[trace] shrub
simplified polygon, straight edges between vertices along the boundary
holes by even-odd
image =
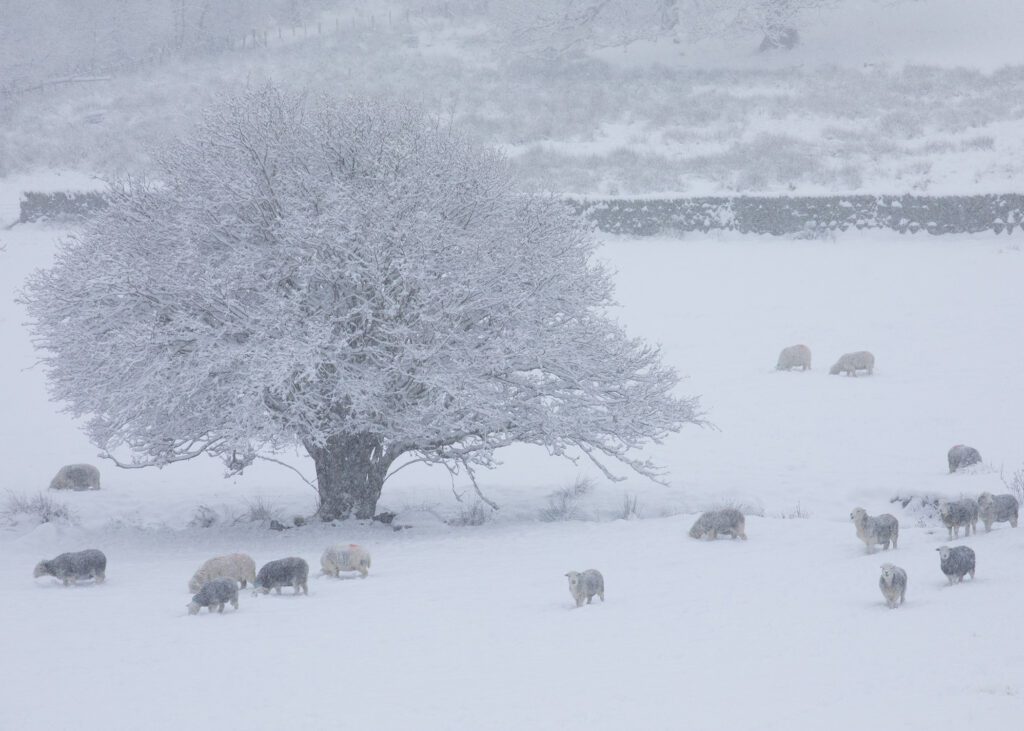
[[[545,522],[554,522],[579,519],[579,499],[593,490],[594,485],[593,481],[585,477],[577,477],[573,484],[554,491],[548,497],[548,505],[539,512],[539,519]]]
[[[12,526],[25,522],[33,522],[38,524],[51,523],[70,525],[77,525],[79,521],[77,514],[65,504],[57,501],[41,493],[31,497],[9,493],[0,511],[0,518]]]

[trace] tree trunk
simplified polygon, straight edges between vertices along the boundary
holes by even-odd
[[[318,514],[323,521],[347,518],[354,514],[356,518],[368,519],[373,517],[390,462],[385,460],[382,441],[378,436],[367,434],[331,436],[323,446],[317,446],[307,443],[306,449],[314,461],[320,502]]]

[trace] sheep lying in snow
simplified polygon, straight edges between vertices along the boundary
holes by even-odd
[[[592,598],[597,594],[604,603],[604,582],[602,574],[598,571],[593,569],[589,569],[582,572],[571,571],[564,574],[568,578],[569,588],[578,608],[582,606],[585,600],[588,605],[592,602]]]
[[[948,529],[948,539],[951,540],[959,535],[959,530],[962,526],[965,530],[965,537],[970,535],[972,527],[976,535],[976,525],[979,518],[979,507],[977,502],[969,498],[965,498],[954,502],[940,500],[939,507],[939,514],[942,521]]]
[[[873,354],[867,351],[859,351],[842,355],[829,371],[832,376],[841,373],[856,377],[858,369],[866,371],[868,375],[872,375],[875,362]]]
[[[48,575],[53,576],[62,581],[65,586],[75,583],[79,580],[93,579],[97,583],[102,583],[105,579],[106,557],[101,551],[94,549],[88,549],[80,552],[64,553],[51,560],[40,561],[35,568],[33,574],[35,578]]]
[[[242,588],[246,587],[248,582],[255,583],[256,577],[255,561],[249,556],[241,553],[236,553],[209,559],[197,570],[189,582],[189,590],[194,593],[199,591],[207,582],[221,578],[230,578],[240,583]]]
[[[300,589],[308,596],[308,588],[307,584],[309,568],[307,563],[304,559],[296,557],[289,557],[269,562],[260,569],[254,583],[254,595],[257,591],[267,594],[272,589],[276,589],[277,594],[281,594],[281,587],[292,586],[297,595]]]
[[[776,368],[779,370],[789,370],[800,367],[803,371],[811,368],[811,351],[806,345],[798,344],[783,349],[779,356]]]
[[[898,520],[890,514],[883,514],[875,517],[869,516],[863,508],[855,508],[850,515],[851,521],[855,526],[857,536],[866,544],[868,553],[873,553],[875,545],[882,545],[887,551],[891,543],[893,549],[897,548],[899,528]]]
[[[340,572],[358,571],[365,579],[371,564],[371,557],[368,551],[357,544],[339,544],[326,548],[321,558],[322,573],[338,578]]]
[[[208,607],[210,614],[216,609],[219,613],[223,613],[224,605],[229,602],[237,611],[238,607],[238,584],[233,578],[216,578],[205,583],[193,597],[191,602],[186,606],[190,615],[197,614],[202,607]]]
[[[985,527],[986,532],[990,532],[993,522],[1009,522],[1012,528],[1017,528],[1019,504],[1015,496],[1008,494],[999,495],[995,496],[988,492],[984,492],[979,495],[977,503],[979,511],[979,516]]]
[[[947,456],[948,464],[950,473],[953,473],[959,469],[965,467],[980,463],[983,459],[977,449],[960,444],[950,447]]]
[[[969,573],[973,581],[975,577],[976,556],[974,551],[966,546],[958,546],[952,547],[944,546],[936,549],[940,554],[940,568],[947,578],[950,584],[962,582],[965,575]]]
[[[881,575],[879,581],[879,587],[886,601],[889,608],[896,608],[904,603],[907,583],[907,575],[905,570],[890,563],[881,565]]]
[[[717,539],[718,534],[728,535],[734,538],[738,537],[744,540],[748,540],[745,531],[745,519],[741,511],[731,508],[707,512],[700,516],[690,529],[689,536],[696,539],[700,539],[708,536],[713,540]]]
[[[54,490],[69,489],[78,491],[87,490],[100,490],[100,474],[98,468],[89,464],[71,464],[61,468],[51,481],[49,488]]]

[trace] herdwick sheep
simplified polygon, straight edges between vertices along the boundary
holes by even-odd
[[[879,587],[889,608],[896,608],[904,603],[907,584],[907,575],[905,570],[890,563],[886,563],[881,566],[881,575],[879,581]]]
[[[872,353],[865,351],[859,351],[842,355],[839,359],[830,369],[830,374],[835,375],[842,373],[856,377],[858,369],[866,371],[868,375],[872,375],[875,362],[875,359]]]
[[[974,551],[966,546],[943,546],[935,550],[940,551],[940,568],[947,578],[950,585],[962,582],[965,575],[969,573],[973,581],[975,577],[976,556]]]
[[[64,585],[74,584],[79,580],[93,579],[97,585],[105,580],[106,557],[101,551],[94,549],[88,549],[80,552],[64,553],[51,560],[45,560],[38,563],[32,575],[36,578],[47,575],[55,577],[62,581]]]
[[[571,571],[564,574],[568,579],[570,593],[576,602],[576,607],[581,607],[585,600],[588,605],[592,602],[592,598],[596,595],[600,597],[603,604],[605,599],[604,594],[604,582],[602,574],[598,571],[593,569],[589,569],[582,572]]]
[[[950,447],[947,456],[949,473],[953,473],[959,469],[965,467],[980,463],[983,459],[977,449],[960,444]]]
[[[71,464],[62,467],[50,482],[49,489],[58,490],[68,489],[77,491],[100,490],[100,474],[98,468],[89,464]]]
[[[236,553],[209,559],[197,570],[189,582],[189,590],[194,593],[199,591],[207,582],[221,578],[230,578],[240,583],[242,588],[246,587],[248,582],[255,583],[256,575],[255,561],[249,556],[241,553]]]
[[[210,614],[216,609],[218,613],[223,613],[224,605],[229,602],[237,612],[238,606],[238,585],[235,579],[225,577],[214,579],[205,583],[193,597],[191,602],[186,606],[190,615],[197,614],[202,607],[208,607]]]
[[[965,537],[971,534],[971,529],[976,535],[976,527],[979,517],[979,507],[977,502],[969,498],[965,498],[960,500],[952,502],[940,499],[939,508],[939,515],[948,530],[948,539],[951,540],[959,535],[959,530],[962,526],[965,531]]]
[[[789,370],[800,367],[803,371],[811,368],[811,351],[806,345],[798,344],[783,349],[778,357],[777,370]]]
[[[696,539],[701,539],[707,536],[712,540],[716,540],[719,534],[728,535],[734,539],[738,537],[744,540],[748,540],[745,531],[745,519],[743,514],[738,510],[730,508],[713,511],[707,511],[700,516],[690,529],[689,536]]]
[[[884,514],[877,516],[869,516],[863,508],[855,508],[850,515],[851,522],[855,525],[857,535],[866,545],[868,554],[874,552],[874,545],[883,545],[883,550],[888,550],[890,543],[893,549],[897,548],[899,529],[898,520],[890,514]]]
[[[321,559],[322,573],[337,578],[341,572],[358,571],[362,578],[366,578],[371,564],[371,557],[368,551],[357,544],[340,544],[327,547],[323,553]]]
[[[978,498],[979,516],[985,527],[986,532],[990,532],[993,522],[1009,522],[1011,527],[1016,528],[1018,521],[1019,503],[1015,496],[1009,494],[995,495],[984,491]]]
[[[309,568],[307,563],[304,559],[296,557],[290,557],[269,562],[259,570],[254,583],[254,596],[258,592],[265,594],[269,593],[271,589],[276,589],[277,594],[281,594],[281,587],[292,586],[296,595],[301,590],[308,596],[308,588],[307,584]]]

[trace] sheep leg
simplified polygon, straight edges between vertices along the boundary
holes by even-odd
[[[589,606],[592,602],[593,595],[588,595],[587,598],[586,602]]]
[[[1012,528],[1016,528],[1018,523],[1018,520],[1016,516],[1009,521]]]
[[[281,587],[279,586],[275,587],[275,588],[277,595],[280,595],[281,593]]]

